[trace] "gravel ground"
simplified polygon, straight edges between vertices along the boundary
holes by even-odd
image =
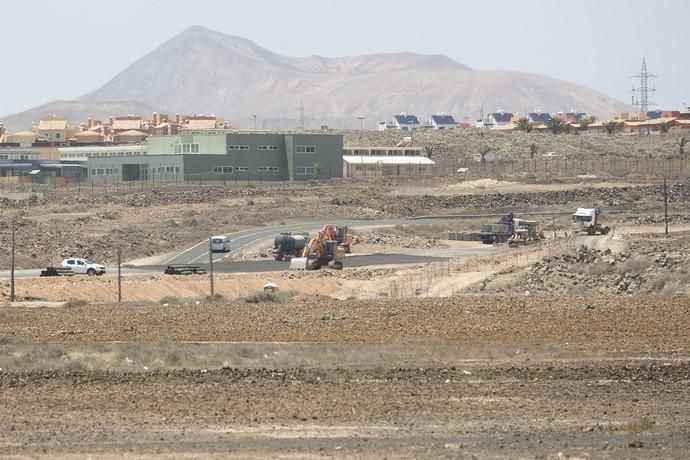
[[[417,299],[371,302],[317,298],[276,304],[171,306],[101,305],[61,308],[0,307],[0,392],[3,402],[0,406],[0,457],[112,458],[120,456],[148,458],[308,457],[351,458],[461,458],[687,458],[690,404],[687,388],[690,372],[689,297],[538,297],[485,295],[438,299]]]

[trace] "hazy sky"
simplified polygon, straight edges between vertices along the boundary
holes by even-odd
[[[533,72],[586,85],[629,104],[633,80],[629,76],[638,73],[643,55],[647,58],[649,71],[660,76],[654,82],[658,90],[653,98],[663,108],[681,108],[690,102],[690,52],[687,47],[690,36],[690,1],[686,0],[576,0],[471,1],[345,0],[294,1],[119,0],[104,2],[73,0],[4,0],[0,5],[0,60],[0,117],[57,99],[72,99],[100,87],[122,69],[191,25],[200,25],[228,34],[243,36],[274,52],[294,56],[318,55],[337,56],[405,51],[446,55],[473,68]]]

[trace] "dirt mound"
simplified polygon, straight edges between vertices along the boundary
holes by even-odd
[[[546,257],[534,264],[528,272],[517,281],[515,289],[537,294],[594,291],[605,294],[622,294],[645,293],[675,294],[687,291],[687,284],[690,279],[687,268],[690,258],[684,253],[671,251],[651,252],[635,252],[627,251],[616,253],[609,249],[601,250],[580,246],[576,251],[558,256]]]
[[[377,232],[361,232],[353,235],[353,245],[359,245],[363,244],[370,245],[396,247],[408,249],[421,249],[444,248],[449,247],[438,238],[426,238],[418,236],[407,237],[391,233]]]

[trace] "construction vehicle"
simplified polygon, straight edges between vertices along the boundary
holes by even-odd
[[[501,217],[497,224],[486,224],[482,225],[482,229],[478,234],[479,239],[485,244],[489,244],[506,242],[513,236],[514,230],[514,218],[512,213],[510,213]]]
[[[353,238],[352,234],[348,233],[348,226],[335,226],[336,234],[336,238],[339,245],[343,248],[345,253],[351,253],[351,247]]]
[[[514,247],[531,244],[544,239],[544,235],[542,231],[539,231],[537,222],[523,219],[513,218],[513,234],[508,243],[509,247]]]
[[[289,261],[293,258],[299,256],[309,242],[309,238],[308,234],[303,233],[283,232],[274,238],[273,253],[274,260],[281,261]]]
[[[575,232],[585,232],[589,235],[594,235],[598,233],[602,235],[608,234],[610,230],[609,226],[604,226],[599,222],[601,215],[601,211],[597,208],[578,208],[576,212],[572,216],[572,227]]]
[[[338,270],[343,269],[344,248],[338,244],[336,228],[330,224],[326,224],[308,243],[304,248],[300,257],[296,257],[292,258],[289,268],[297,270],[303,269],[310,270],[316,270],[325,266]]]

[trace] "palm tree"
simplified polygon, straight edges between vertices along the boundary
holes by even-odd
[[[564,120],[560,116],[556,116],[546,121],[546,125],[549,130],[554,134],[559,134],[563,132],[565,128],[566,124]]]
[[[580,131],[587,131],[589,126],[594,122],[593,118],[592,118],[588,116],[584,116],[579,120]]]
[[[687,143],[687,138],[686,136],[683,136],[678,140],[677,144],[679,147],[679,156],[682,158],[684,158],[685,152],[684,153],[684,148]]]
[[[534,126],[532,122],[527,118],[526,117],[522,117],[517,119],[514,123],[519,131],[526,132],[530,132],[533,130]]]
[[[431,159],[433,154],[435,145],[433,144],[428,144],[424,146],[424,148],[425,154],[427,158]]]
[[[608,135],[611,135],[615,133],[618,128],[618,122],[611,120],[612,121],[607,121],[603,123],[603,125]]]
[[[493,147],[492,147],[488,144],[481,147],[479,152],[481,156],[481,161],[482,163],[486,161],[485,155],[486,156],[489,152],[493,151]]]

